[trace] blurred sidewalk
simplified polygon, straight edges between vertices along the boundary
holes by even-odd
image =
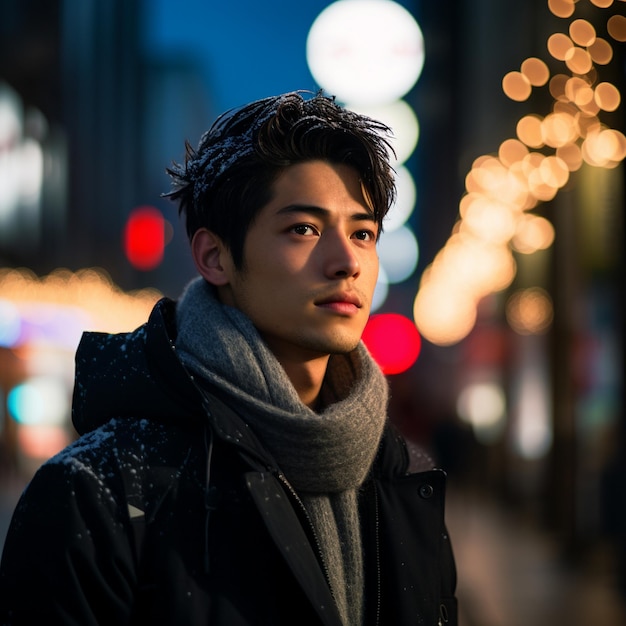
[[[626,605],[618,592],[614,572],[616,563],[612,547],[608,544],[597,547],[583,556],[575,566],[567,564],[560,554],[557,542],[531,525],[520,520],[486,497],[481,498],[466,494],[450,493],[448,497],[447,521],[457,561],[460,614],[460,626],[626,626]]]

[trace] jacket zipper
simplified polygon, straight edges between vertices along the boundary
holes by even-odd
[[[449,621],[448,613],[447,610],[446,606],[442,603],[439,607],[439,613],[438,626],[445,626]]]
[[[332,596],[334,597],[334,592],[330,583],[330,577],[327,565],[323,554],[318,536],[309,514],[303,502],[286,478],[282,473],[278,473],[278,478],[280,481],[288,491],[301,510],[311,532],[316,552],[326,581],[330,590]]]
[[[373,493],[374,519],[375,541],[376,580],[376,597],[375,626],[379,626],[380,622],[381,598],[381,576],[380,553],[379,524],[380,523],[379,516],[378,493],[375,481],[372,481]]]

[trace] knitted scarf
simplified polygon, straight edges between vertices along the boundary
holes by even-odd
[[[277,461],[281,469],[302,500],[315,527],[329,575],[331,588],[344,623],[352,625],[362,624],[363,588],[363,568],[357,502],[357,493],[373,462],[385,424],[388,392],[386,380],[362,343],[352,353],[330,356],[323,387],[323,397],[331,400],[319,414],[302,403],[294,387],[280,364],[263,341],[250,319],[237,309],[220,303],[211,287],[201,278],[190,283],[177,304],[177,352],[182,362],[192,374],[215,386],[232,398],[234,407]]]

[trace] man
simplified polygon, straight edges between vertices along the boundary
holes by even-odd
[[[188,146],[185,164],[171,166],[172,193],[186,219],[192,254],[200,276],[189,285],[178,302],[160,300],[144,327],[123,335],[85,334],[77,352],[73,420],[81,438],[41,468],[17,507],[5,547],[0,575],[2,621],[11,624],[260,624],[267,625],[456,624],[454,564],[443,521],[444,476],[419,456],[412,460],[419,473],[411,474],[407,445],[387,424],[387,383],[359,339],[367,321],[378,272],[376,243],[395,193],[385,126],[341,108],[326,96],[292,93],[259,101],[220,117],[194,150]]]

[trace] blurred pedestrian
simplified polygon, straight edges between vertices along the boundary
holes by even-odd
[[[395,194],[386,126],[342,108],[323,94],[291,93],[258,101],[220,116],[194,150],[188,144],[185,163],[170,166],[171,198],[180,204],[199,276],[187,286],[178,301],[160,300],[143,326],[128,334],[85,333],[77,352],[73,420],[80,439],[42,466],[28,487],[15,512],[5,545],[0,573],[0,617],[3,624],[216,624],[328,624],[456,624],[454,564],[444,524],[444,477],[424,456],[410,454],[404,441],[387,422],[387,382],[359,339],[368,318],[378,272],[376,244]]]

